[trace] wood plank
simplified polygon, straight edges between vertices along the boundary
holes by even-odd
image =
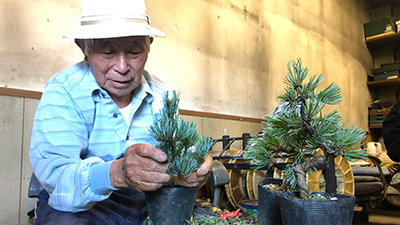
[[[11,96],[18,97],[31,98],[36,99],[40,99],[42,94],[42,92],[27,90],[21,89],[17,89],[4,87],[0,87],[0,95]]]
[[[377,81],[373,81],[367,82],[367,86],[373,89],[377,90],[384,89],[388,89],[392,88],[399,89],[400,87],[400,78],[396,78],[394,79],[390,79]]]
[[[374,49],[389,48],[393,48],[394,46],[398,46],[400,41],[400,33],[392,33],[394,34],[390,34],[377,37],[373,38],[367,39],[365,41],[366,44],[369,49]]]
[[[381,129],[382,127],[382,125],[380,124],[378,125],[369,125],[369,129]]]
[[[231,115],[214,113],[197,111],[187,110],[181,109],[180,108],[179,113],[183,115],[195,116],[211,118],[224,119],[230,120],[234,120],[246,122],[251,122],[260,123],[267,120],[259,118],[246,117]]]

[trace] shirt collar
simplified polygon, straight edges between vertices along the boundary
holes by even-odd
[[[89,89],[92,94],[92,99],[96,102],[98,102],[101,94],[104,98],[105,94],[107,94],[98,84],[92,72],[88,63],[84,61],[82,61],[81,64],[83,68],[82,67],[82,72],[83,70],[85,74],[83,79],[87,79],[86,80],[84,83],[88,85]]]
[[[149,103],[153,102],[154,98],[154,96],[149,84],[145,76],[142,75],[141,85],[140,85],[145,93],[146,93],[146,101]]]

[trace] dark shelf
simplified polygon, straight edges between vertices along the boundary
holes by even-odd
[[[383,36],[378,37],[369,39],[364,41],[369,49],[375,49],[385,47],[393,47],[397,45],[400,45],[400,33],[393,33],[395,34],[390,34]]]
[[[395,7],[400,6],[400,1],[396,0],[364,0],[367,5],[372,9],[375,9],[384,6],[391,5],[391,7]]]
[[[387,89],[385,90],[392,88],[399,89],[400,87],[400,78],[397,78],[393,79],[383,80],[377,81],[373,81],[367,82],[368,87],[375,90],[382,90]]]
[[[369,125],[369,129],[381,129],[382,127],[382,125]]]
[[[395,49],[400,47],[400,33],[393,33],[365,40],[366,47],[372,51],[377,51],[385,49]],[[383,80],[377,81],[373,81],[367,82],[367,86],[372,90],[377,91],[396,90],[396,93],[400,88],[400,78],[393,79]],[[363,0],[372,10],[389,5],[392,9],[400,6],[400,0]],[[382,126],[381,124],[374,124],[368,126],[370,134],[374,134],[371,136],[381,136],[381,132]]]

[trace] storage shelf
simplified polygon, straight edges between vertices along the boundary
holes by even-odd
[[[372,52],[377,52],[384,50],[394,49],[400,47],[400,33],[393,33],[391,34],[386,34],[382,36],[371,38],[365,40],[365,44],[368,49]],[[400,89],[400,78],[384,80],[367,82],[368,88],[376,92],[381,92],[387,94],[392,90],[398,92]],[[363,0],[372,10],[382,7],[386,6],[390,6],[391,10],[396,7],[400,7],[400,0]],[[373,124],[368,126],[370,135],[371,133],[375,136],[381,136],[381,132],[382,124]],[[391,96],[393,93],[390,93]]]
[[[397,78],[393,79],[383,80],[377,81],[373,81],[367,82],[368,87],[372,88],[370,89],[379,90],[389,89],[393,88],[398,89],[400,88],[400,78]]]
[[[394,7],[400,6],[400,1],[396,0],[364,0],[367,5],[373,9],[388,5],[391,5],[392,9]]]
[[[382,127],[382,125],[369,125],[369,129],[381,129]]]
[[[371,49],[375,49],[385,47],[393,47],[397,45],[400,45],[400,33],[392,33],[394,34],[390,34],[373,38],[364,41],[366,42],[367,48]]]

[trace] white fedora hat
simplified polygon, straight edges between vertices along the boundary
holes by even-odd
[[[150,36],[165,37],[165,33],[150,26],[150,18],[145,14],[146,8],[144,0],[82,0],[82,9],[81,24],[78,30],[70,34],[63,36],[67,38],[84,39],[115,38],[117,37],[138,36]]]

